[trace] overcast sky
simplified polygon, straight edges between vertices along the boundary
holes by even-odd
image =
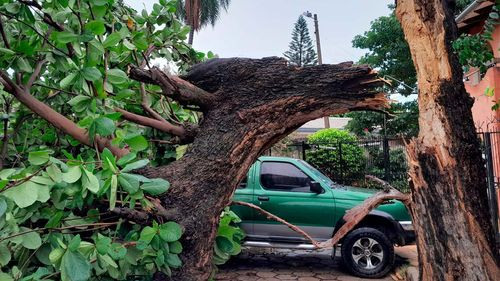
[[[308,11],[318,14],[323,63],[337,63],[347,61],[357,61],[367,50],[352,48],[352,40],[357,34],[362,34],[370,28],[370,22],[381,16],[385,16],[390,13],[389,4],[394,4],[395,0],[350,0],[346,1],[334,0],[232,0],[228,11],[222,13],[215,27],[209,26],[194,35],[194,48],[205,52],[212,51],[220,57],[244,57],[259,58],[269,56],[282,56],[288,48],[294,23],[303,12]],[[156,0],[123,0],[140,12],[145,7],[149,12]],[[416,96],[404,97],[393,94],[390,98],[402,101],[414,100]],[[311,37],[315,43],[313,19],[307,18]]]
[[[299,15],[306,11],[318,14],[323,58],[323,63],[333,63],[358,60],[365,51],[353,48],[351,42],[355,35],[360,34],[369,29],[371,21],[381,16],[389,14],[388,4],[394,3],[394,0],[351,0],[347,1],[333,0],[232,0],[227,13],[223,12],[215,27],[209,26],[197,33],[194,38],[194,48],[205,52],[211,51],[222,57],[248,57],[257,58],[269,56],[281,56],[287,50],[291,37],[292,28]],[[139,11],[146,7],[149,11],[156,0],[126,0],[124,1]],[[312,19],[308,19],[311,37],[314,41],[314,27]]]

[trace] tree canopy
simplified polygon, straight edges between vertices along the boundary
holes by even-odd
[[[313,65],[317,64],[317,55],[314,49],[313,43],[310,37],[308,28],[307,23],[302,14],[298,19],[294,26],[292,33],[292,40],[289,45],[289,50],[284,53],[284,55],[292,64],[300,67],[303,66]]]

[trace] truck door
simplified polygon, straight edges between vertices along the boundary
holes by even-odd
[[[275,161],[258,161],[255,170],[255,189],[253,199],[254,204],[275,215],[299,227],[318,240],[326,240],[331,238],[333,232],[334,214],[335,207],[332,193],[330,189],[322,186],[323,192],[318,194],[311,191],[309,183],[314,180],[314,175],[310,173],[299,163]],[[306,241],[303,236],[293,231],[286,226],[277,222],[269,220],[264,216],[255,211],[253,235],[257,239],[290,242],[302,242]]]
[[[251,166],[247,175],[242,181],[237,188],[233,196],[233,201],[241,201],[245,202],[252,203],[254,190],[254,183],[253,176],[255,168],[255,164]],[[239,216],[242,221],[239,225],[244,231],[246,235],[253,236],[253,228],[254,210],[250,208],[244,206],[240,206],[232,205],[231,210],[235,212]]]

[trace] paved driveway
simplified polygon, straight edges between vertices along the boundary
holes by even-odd
[[[247,248],[238,256],[229,261],[228,263],[220,267],[220,270],[216,277],[216,280],[247,281],[274,281],[287,280],[310,281],[318,281],[322,280],[327,281],[359,281],[364,279],[352,276],[343,269],[340,263],[339,250],[337,252],[337,256],[335,260],[330,257],[330,251],[324,250],[317,251],[273,249]],[[396,248],[397,258],[396,262],[398,266],[404,266],[415,263],[416,253],[415,245],[406,247]],[[388,276],[382,279],[369,279],[372,280],[393,280],[389,274]]]

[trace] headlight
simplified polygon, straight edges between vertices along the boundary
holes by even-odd
[[[412,223],[412,221],[399,221],[400,224],[405,231],[413,231],[414,229]]]

